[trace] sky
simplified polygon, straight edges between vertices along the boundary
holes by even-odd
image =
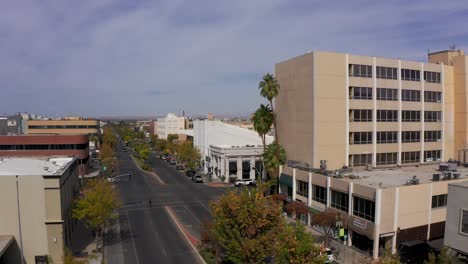
[[[468,52],[468,5],[466,1],[434,0],[368,1],[358,0],[327,1],[297,0],[176,0],[160,1],[138,0],[84,0],[76,1],[54,0],[6,0],[0,2],[0,113],[31,112],[43,115],[121,116],[140,115],[164,115],[169,112],[203,115],[209,112],[234,115],[252,113],[264,100],[259,95],[258,84],[265,73],[274,73],[275,63],[315,50],[343,52],[355,54],[425,61],[428,49],[434,51],[448,49],[451,44]]]

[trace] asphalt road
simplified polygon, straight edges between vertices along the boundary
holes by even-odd
[[[132,160],[129,152],[122,152],[119,146],[119,169],[116,174],[131,172],[132,178],[115,183],[122,201],[122,207],[119,211],[119,218],[121,241],[119,247],[111,246],[107,259],[113,259],[115,263],[115,256],[123,256],[123,260],[119,263],[200,263],[199,257],[195,253],[186,237],[194,239],[200,238],[203,222],[210,218],[209,207],[209,202],[218,198],[227,188],[210,187],[204,184],[193,183],[190,178],[179,172],[170,164],[154,156],[151,157],[151,164],[160,180],[138,169]],[[123,253],[115,252],[120,249]],[[150,208],[149,199],[152,203]]]

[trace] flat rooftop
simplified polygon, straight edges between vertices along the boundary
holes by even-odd
[[[441,174],[440,181],[442,181],[443,176],[443,172],[439,171],[439,164],[427,164],[429,165],[410,166],[387,168],[375,168],[371,170],[359,169],[354,169],[350,172],[341,173],[345,177],[341,179],[368,186],[378,187],[380,183],[383,187],[397,187],[406,185],[408,180],[413,178],[415,175],[419,180],[419,184],[431,183],[433,178],[433,174]],[[456,171],[452,173],[460,173],[460,179],[468,179],[468,169],[462,166],[458,166]]]
[[[45,176],[54,175],[61,175],[63,172],[74,159],[73,157],[66,157],[63,156],[59,157],[0,157],[0,176],[10,176],[14,175],[23,176],[30,176],[41,175]]]
[[[459,187],[468,188],[468,181],[464,181],[466,182],[458,182],[450,184],[451,185],[457,186]]]

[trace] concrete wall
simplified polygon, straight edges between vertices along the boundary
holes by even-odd
[[[461,209],[465,209],[468,210],[468,185],[463,186],[449,185],[448,190],[448,195],[447,218],[445,228],[445,235],[444,244],[449,247],[468,254],[468,236],[460,232]]]

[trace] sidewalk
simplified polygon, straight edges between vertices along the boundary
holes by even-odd
[[[92,232],[88,230],[85,226],[81,221],[77,221],[77,224],[74,231],[70,249],[75,258],[79,260],[88,260],[88,264],[98,264],[102,263],[102,253],[93,253],[96,247],[96,244]]]
[[[352,247],[345,246],[342,241],[336,240],[332,238],[329,242],[330,243],[330,247],[334,248],[335,261],[333,262],[343,264],[353,263],[360,264],[364,258],[369,258],[369,256],[362,253]],[[304,225],[307,231],[311,233],[315,237],[323,238],[323,232],[320,231],[308,225]],[[288,223],[294,223],[297,221],[288,217],[287,218]]]

